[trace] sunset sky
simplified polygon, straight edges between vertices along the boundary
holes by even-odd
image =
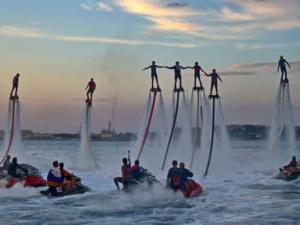
[[[85,87],[90,78],[94,78],[97,84],[93,113],[93,128],[96,132],[105,127],[111,116],[112,106],[116,114],[115,123],[116,129],[136,131],[144,108],[150,86],[150,71],[141,71],[154,60],[160,65],[172,66],[177,59],[184,66],[192,66],[196,60],[208,73],[215,67],[223,79],[220,89],[227,123],[241,123],[270,124],[274,99],[278,87],[280,75],[277,71],[277,63],[280,55],[284,55],[293,67],[289,71],[290,84],[296,124],[300,124],[300,41],[300,0],[294,0],[112,0],[0,0],[0,129],[4,128],[12,76],[20,72],[20,100],[22,104],[22,128],[46,132],[78,132],[85,96]],[[159,76],[166,101],[170,103],[173,84],[173,72],[165,69],[159,69]],[[191,91],[193,75],[192,70],[183,70],[183,84],[187,91]],[[208,92],[210,79],[203,77],[204,84]]]

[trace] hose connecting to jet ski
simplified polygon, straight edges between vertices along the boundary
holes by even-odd
[[[202,99],[200,95],[200,90],[197,90],[197,97],[196,120],[196,130],[194,138],[193,150],[190,163],[190,169],[192,169],[193,164],[196,151],[197,146],[199,139],[198,140],[200,126],[200,122],[202,124],[203,115],[202,106]]]
[[[277,140],[279,139],[284,129],[285,111],[285,85],[289,85],[287,84],[280,84],[280,95],[281,99],[280,104],[280,120],[281,122],[280,127],[278,131],[275,136],[274,136],[272,140],[269,154],[271,154],[273,150]]]
[[[140,158],[144,148],[144,146],[146,142],[148,135],[151,124],[151,123],[155,109],[156,99],[157,95],[157,91],[154,91],[152,103],[150,112],[146,127],[143,138],[142,143],[140,147],[139,152],[137,158],[139,161],[139,157]]]
[[[217,95],[211,95],[210,98],[212,98],[213,102],[212,115],[212,126],[211,139],[209,155],[207,164],[206,169],[204,175],[204,177],[206,177],[208,173],[209,168],[211,160],[213,148],[214,138],[215,122],[215,100],[220,97]]]
[[[172,139],[174,132],[177,119],[179,103],[180,92],[178,91],[176,91],[177,95],[176,93],[176,103],[175,112],[174,114],[172,126],[170,134],[168,141],[167,147],[165,153],[163,160],[162,166],[161,169],[163,170],[165,166],[167,157],[169,150]]]
[[[9,100],[12,101],[13,105],[12,106],[11,123],[10,132],[9,142],[5,153],[4,156],[0,162],[0,165],[2,165],[5,160],[7,156],[10,151],[13,141],[15,125],[15,115],[16,101],[18,100],[14,99]]]

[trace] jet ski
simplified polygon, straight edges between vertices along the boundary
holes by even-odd
[[[184,186],[184,188],[185,189],[181,190],[184,196],[184,197],[189,198],[197,197],[197,196],[201,194],[203,189],[201,185],[193,180],[191,179],[190,178]]]
[[[20,164],[20,166],[26,170],[27,170],[27,174],[20,170],[17,170],[17,173],[21,175],[21,178],[15,178],[9,175],[5,172],[4,171],[0,171],[0,188],[10,188],[17,184],[17,183],[21,183],[24,187],[41,187],[46,185],[46,180],[44,180],[42,176],[40,171],[35,167],[31,165],[27,164]]]
[[[201,194],[203,189],[201,185],[193,180],[192,179],[188,179],[188,180],[185,184],[181,186],[178,178],[176,181],[174,176],[173,185],[173,186],[170,185],[166,188],[172,189],[174,192],[181,191],[185,198],[191,198],[196,197]],[[172,177],[171,179],[173,179]]]
[[[142,177],[138,180],[134,179],[133,178],[128,180],[124,183],[123,184],[123,189],[121,189],[125,192],[131,192],[138,189],[141,190],[146,190],[150,188],[155,184],[156,184],[160,183],[154,175],[150,172],[146,170],[142,173]]]
[[[78,176],[73,175],[72,179],[74,180],[74,184],[73,188],[69,189],[62,187],[49,187],[47,188],[49,189],[40,191],[41,194],[46,196],[49,197],[62,197],[77,194],[82,194],[86,192],[90,191],[90,188],[86,186],[81,183],[81,178],[77,177]]]
[[[300,169],[296,167],[287,167],[289,168],[282,169],[281,168],[279,174],[274,178],[278,179],[281,179],[287,181],[291,181],[297,179],[300,175]]]

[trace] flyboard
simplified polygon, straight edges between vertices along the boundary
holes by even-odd
[[[19,101],[19,97],[17,96],[13,97],[10,97],[9,102],[9,113],[11,113],[11,115],[8,115],[9,120],[10,118],[9,125],[8,144],[5,151],[4,155],[1,160],[0,162],[0,166],[2,165],[6,158],[9,153],[10,153],[14,139],[15,130],[16,112],[16,105],[17,105]]]
[[[202,87],[195,87],[193,88],[192,99],[193,102],[194,93],[196,92],[196,99],[197,97],[196,106],[196,124],[195,131],[193,137],[193,146],[192,154],[190,162],[189,168],[192,169],[196,152],[197,148],[200,143],[200,135],[201,131],[200,130],[202,126],[203,128],[203,108],[202,101],[203,103],[201,92],[204,92],[204,88]],[[193,107],[193,104],[190,105]]]
[[[174,93],[173,93],[176,97],[176,102],[174,114],[173,119],[172,125],[168,141],[164,156],[162,165],[161,169],[164,170],[164,169],[166,162],[170,147],[173,137],[176,124],[177,120],[178,111],[179,105],[180,94],[181,92],[184,93],[184,89],[182,88],[176,88],[175,90],[174,88]]]
[[[155,108],[157,100],[157,94],[160,93],[161,95],[161,89],[159,88],[152,88],[150,89],[151,99],[151,108],[148,117],[145,129],[142,140],[141,145],[140,145],[138,154],[137,159],[139,160],[143,152],[146,141],[148,137],[148,136],[152,121],[155,110]]]

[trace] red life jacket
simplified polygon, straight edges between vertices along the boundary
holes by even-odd
[[[175,176],[171,176],[171,179],[172,185],[177,186],[179,186],[180,182],[180,176],[173,175]]]
[[[123,165],[122,168],[122,173],[125,178],[130,177],[131,177],[132,169],[131,171],[131,167],[128,163],[127,165]]]
[[[64,169],[60,169],[61,173],[63,177],[70,177],[71,175],[69,172]]]
[[[89,88],[91,89],[95,89],[96,87],[96,86],[95,82],[90,81],[89,84]]]
[[[199,66],[194,66],[194,70],[196,74],[197,72],[197,74],[201,72],[200,71],[201,67]]]

